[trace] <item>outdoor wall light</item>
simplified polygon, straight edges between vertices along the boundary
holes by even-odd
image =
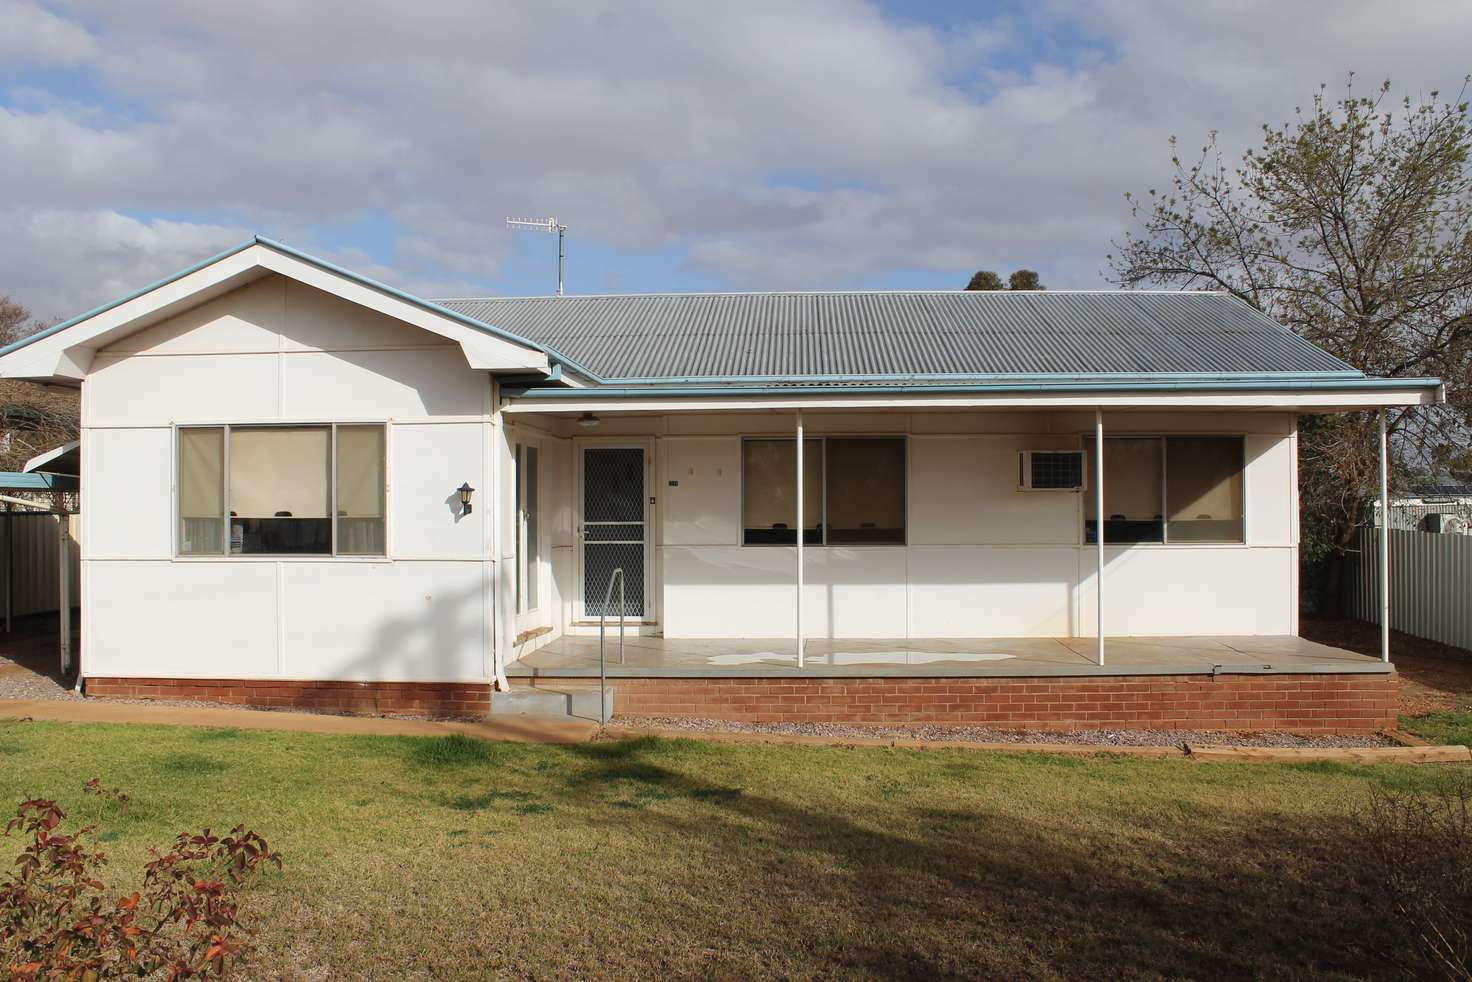
[[[473,509],[472,504],[472,499],[475,489],[466,482],[457,488],[462,506],[462,514],[467,515],[471,514]]]
[[[590,428],[598,426],[601,422],[601,418],[590,412],[584,412],[578,417],[577,422],[578,425],[585,428]]]

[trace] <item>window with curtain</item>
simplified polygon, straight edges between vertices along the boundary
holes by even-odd
[[[218,555],[224,551],[225,532],[223,487],[224,431],[222,427],[180,429],[178,440],[178,510],[180,522],[179,554],[184,555]]]
[[[1163,472],[1163,454],[1160,438],[1106,438],[1104,445],[1104,482],[1105,542],[1121,544],[1164,541]],[[1085,494],[1086,542],[1096,542],[1097,527],[1095,494]],[[1088,472],[1094,473],[1093,447],[1092,443],[1086,448]]]
[[[1106,437],[1104,451],[1105,544],[1130,544],[1156,542],[1244,542],[1244,445],[1242,437]],[[1094,494],[1084,495],[1085,542],[1098,541]],[[1088,472],[1094,474],[1092,440],[1084,441]]]
[[[796,544],[796,439],[751,439],[743,443],[743,519],[745,544]],[[821,472],[822,451],[820,440],[808,439],[804,441],[804,544],[821,544],[822,477]]]
[[[1240,437],[1171,437],[1166,440],[1167,476],[1167,538],[1172,541],[1217,542],[1244,542],[1244,489],[1243,484],[1244,444]]]
[[[385,507],[386,503],[385,430],[380,425],[338,425],[336,431],[337,553],[347,555],[381,555],[385,553]]]
[[[825,442],[825,516],[826,541],[831,544],[904,544],[906,535],[906,447],[904,439],[884,438],[828,438]]]
[[[385,437],[382,425],[341,425],[182,427],[178,434],[178,465],[179,555],[382,555],[385,551]]]
[[[809,545],[840,544],[904,544],[906,536],[906,443],[903,437],[823,437],[804,440],[804,543]],[[743,542],[747,545],[796,545],[796,439],[760,439],[743,440]]]

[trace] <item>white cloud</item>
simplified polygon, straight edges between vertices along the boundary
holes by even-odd
[[[78,64],[95,56],[96,46],[94,40],[84,28],[55,15],[38,4],[23,0],[0,0],[0,64],[12,67],[24,65],[63,66]]]
[[[1472,12],[1451,4],[1407,4],[1392,17],[1374,0],[1340,4],[1333,18],[1283,2],[1144,4],[1122,0],[1058,0],[1026,14],[943,32],[891,19],[861,0],[765,1],[718,5],[642,0],[605,5],[436,2],[408,8],[390,0],[362,0],[348,19],[326,6],[280,0],[225,6],[178,0],[77,0],[47,8],[0,0],[0,22],[26,30],[31,63],[91,65],[108,105],[34,99],[0,112],[0,175],[13,234],[0,250],[0,286],[44,313],[71,311],[143,282],[126,276],[167,272],[253,230],[275,233],[400,285],[462,293],[494,285],[509,246],[499,224],[504,213],[558,214],[580,238],[623,248],[685,251],[690,268],[740,288],[863,286],[897,267],[955,271],[958,286],[973,268],[1037,267],[1051,286],[1097,286],[1104,253],[1127,219],[1121,193],[1161,183],[1166,173],[1166,136],[1177,132],[1190,147],[1215,127],[1229,146],[1254,140],[1258,123],[1284,119],[1323,81],[1336,86],[1354,68],[1368,87],[1387,75],[1411,93],[1460,85]],[[406,231],[384,262],[321,244],[369,210],[390,216]],[[599,283],[599,269],[575,269],[574,282]],[[174,215],[174,221],[138,222],[123,213]]]

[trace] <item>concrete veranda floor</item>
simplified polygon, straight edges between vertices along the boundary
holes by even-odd
[[[1094,638],[1038,638],[809,640],[805,646],[805,668],[796,668],[794,639],[674,639],[630,635],[625,638],[624,660],[620,662],[616,633],[607,637],[605,655],[610,677],[676,677],[786,675],[846,677],[926,676],[995,677],[1231,673],[1381,673],[1391,669],[1380,659],[1293,636],[1107,638],[1104,667],[1097,665]],[[597,676],[599,668],[599,638],[595,636],[563,636],[507,666],[511,677],[566,677]]]

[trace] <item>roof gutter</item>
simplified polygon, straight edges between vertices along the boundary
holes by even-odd
[[[807,386],[824,383],[848,383],[913,385],[926,383],[956,385],[971,383],[1030,382],[1054,384],[1072,380],[1091,383],[1114,381],[1134,382],[1146,379],[1153,382],[1172,381],[1184,382],[1262,380],[1343,379],[1356,380],[1366,378],[1365,373],[1356,370],[1317,372],[1308,377],[1302,372],[1255,372],[1250,375],[1222,373],[1090,373],[1086,375],[1031,373],[933,373],[809,376],[797,375],[630,377],[603,379],[607,386],[617,387],[726,385],[730,384],[749,385],[764,383]]]
[[[1342,377],[1336,375],[1322,378],[1215,378],[1194,380],[1138,379],[1134,381],[1084,380],[984,383],[857,384],[841,385],[819,383],[807,385],[641,386],[601,386],[579,389],[529,387],[523,390],[504,390],[509,398],[542,400],[603,398],[636,400],[650,398],[889,394],[960,394],[1193,392],[1231,391],[1252,392],[1301,391],[1338,391],[1437,390],[1437,402],[1445,401],[1443,383],[1435,378],[1400,379],[1396,378]]]

